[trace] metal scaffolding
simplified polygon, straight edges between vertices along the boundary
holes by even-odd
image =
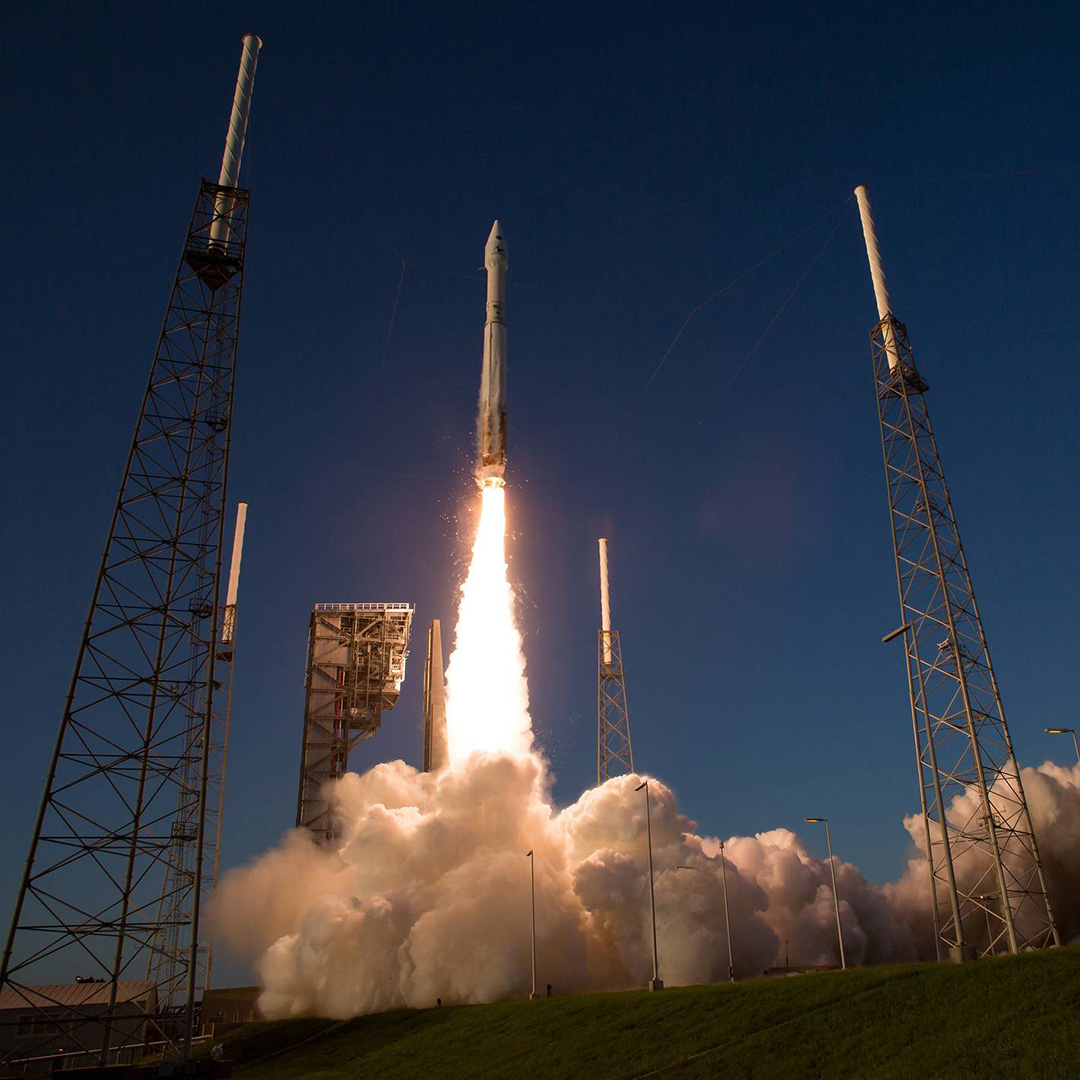
[[[382,603],[316,604],[312,612],[309,631],[304,724],[296,825],[309,829],[320,843],[332,843],[341,836],[341,821],[335,816],[328,786],[347,772],[349,753],[362,741],[377,733],[383,712],[395,707],[404,678],[414,607],[408,604]]]
[[[219,589],[233,395],[247,229],[248,192],[203,181],[195,206],[123,476],[61,720],[0,971],[1,985],[49,1019],[38,1036],[17,1040],[17,1058],[82,1049],[105,1063],[124,1029],[118,1021],[118,985],[150,971],[158,1003],[152,1019],[163,1036],[190,1045],[202,934],[199,903],[205,873],[207,788],[218,680]],[[105,1008],[53,1017],[29,988],[34,981],[57,983],[76,972],[109,985]]]
[[[916,750],[924,814],[938,954],[960,960],[974,951],[983,955],[1060,944],[1030,816],[926,403],[927,384],[916,369],[905,326],[888,313],[871,331],[872,350]]]
[[[927,385],[916,368],[905,327],[893,315],[867,190],[861,185],[856,192],[879,319],[870,335],[902,624],[883,640],[903,636],[931,892],[936,954],[959,962],[975,955],[993,955],[1001,944],[1010,952],[1060,943],[1043,874],[1035,836],[926,403]]]
[[[619,633],[611,629],[609,585],[607,559],[607,539],[599,539],[601,600],[601,629],[598,633],[598,736],[597,785],[601,784],[611,777],[634,772],[625,678]]]

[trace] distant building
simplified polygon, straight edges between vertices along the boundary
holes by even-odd
[[[260,986],[248,987],[213,989],[205,991],[202,1001],[201,1018],[201,1034],[216,1036],[233,1027],[262,1018],[258,1010],[258,999],[263,990]]]
[[[33,1074],[50,1073],[57,1067],[56,1056],[62,1055],[74,1064],[83,1065],[94,1063],[86,1057],[102,1049],[106,1027],[96,1020],[108,1009],[112,984],[104,982],[80,981],[71,983],[17,988],[9,985],[0,989],[0,1059],[43,1059],[30,1065],[27,1071]],[[110,1046],[113,1051],[125,1045],[134,1049],[161,1038],[154,1021],[158,1008],[157,987],[151,980],[121,982],[117,984]]]

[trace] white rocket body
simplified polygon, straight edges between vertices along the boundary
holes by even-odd
[[[487,295],[482,374],[477,425],[478,454],[476,472],[477,482],[482,487],[492,484],[503,485],[507,453],[506,366],[506,326],[504,320],[507,260],[507,248],[497,219],[493,225],[485,247],[485,266],[487,273]]]

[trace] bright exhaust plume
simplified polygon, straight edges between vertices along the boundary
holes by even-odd
[[[514,618],[514,594],[509,582],[505,549],[506,537],[505,486],[492,482],[481,488],[481,513],[468,574],[461,588],[454,645],[447,670],[447,729],[450,764],[458,767],[476,752],[526,754],[532,750],[533,742],[521,635]]]

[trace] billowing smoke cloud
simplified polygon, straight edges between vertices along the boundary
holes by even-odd
[[[265,991],[260,1004],[267,1016],[321,1015],[343,1017],[401,1006],[422,1007],[444,1002],[489,1002],[529,992],[529,849],[536,859],[538,981],[562,991],[642,986],[651,974],[651,936],[647,884],[644,801],[635,775],[613,779],[558,813],[551,805],[544,762],[538,755],[476,755],[459,768],[426,775],[397,760],[342,779],[338,788],[343,818],[351,824],[338,849],[320,849],[301,832],[288,833],[281,847],[225,877],[215,907],[218,931],[232,948],[256,960]],[[796,834],[781,828],[749,837],[732,837],[725,845],[735,975],[753,975],[784,961],[786,941],[792,964],[836,964],[838,955],[828,863],[810,856]],[[661,976],[671,985],[713,981],[727,976],[719,842],[695,834],[694,824],[679,813],[671,790],[654,779],[650,782]],[[838,862],[837,881],[848,964],[929,959],[933,954],[925,857],[916,851],[899,881],[879,888],[848,863]],[[1067,939],[1080,932],[1080,771],[1048,764],[1022,773],[1059,921]],[[921,817],[904,822],[917,846],[922,832]]]
[[[482,513],[468,578],[463,586],[454,651],[448,670],[449,768],[422,774],[400,761],[378,765],[362,776],[348,773],[332,789],[345,830],[337,847],[317,847],[304,831],[289,832],[278,848],[224,877],[214,904],[219,941],[255,962],[264,988],[259,1004],[268,1017],[315,1015],[340,1018],[397,1007],[486,1002],[527,994],[530,984],[529,850],[535,857],[538,982],[559,992],[643,986],[653,970],[644,802],[638,775],[614,778],[560,811],[552,805],[546,760],[533,748],[524,660],[506,573],[504,490],[485,488]],[[837,964],[839,957],[829,864],[810,855],[794,832],[780,828],[724,842],[697,834],[695,824],[679,813],[672,790],[656,779],[650,781],[660,975],[667,984],[698,983],[726,978],[728,949],[723,904],[725,868],[735,975],[755,975],[789,957],[792,965]],[[918,817],[904,821],[916,849],[899,881],[880,887],[868,882],[855,866],[838,860],[835,874],[848,964],[914,960],[935,955],[923,828]],[[1059,923],[1066,939],[1080,934],[1080,771],[1047,764],[1022,773]],[[965,882],[984,868],[961,859],[956,871]],[[963,795],[950,811],[966,821]]]

